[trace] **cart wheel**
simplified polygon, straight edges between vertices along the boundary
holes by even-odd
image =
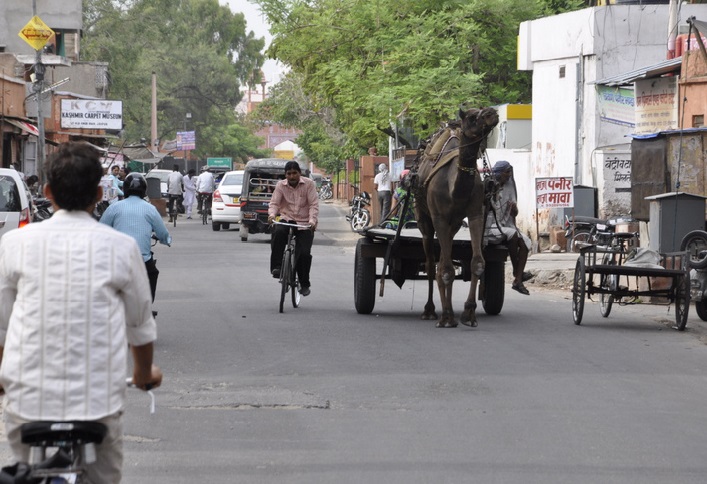
[[[482,303],[485,313],[489,315],[498,315],[502,309],[504,301],[505,280],[504,261],[487,261],[483,276],[484,282],[484,289],[482,299]]]
[[[707,268],[707,232],[700,230],[694,230],[684,236],[681,242],[681,251],[687,251],[689,254],[689,267],[697,269],[702,269]]]
[[[354,299],[356,309],[359,314],[370,314],[373,310],[375,303],[376,263],[376,258],[364,258],[362,255],[362,246],[372,244],[369,240],[364,237],[358,240],[355,253],[354,288]]]
[[[572,292],[572,309],[574,322],[577,326],[581,324],[584,306],[584,300],[586,288],[585,273],[585,266],[584,257],[579,257],[575,268],[573,289]]]
[[[677,286],[675,294],[675,306],[676,326],[673,328],[682,331],[685,329],[688,317],[690,302],[690,283],[688,275],[683,275],[677,282]]]
[[[610,314],[614,300],[614,296],[609,294],[604,294],[602,293],[600,297],[600,312],[603,317],[607,318]]]
[[[697,314],[700,318],[703,321],[707,321],[707,304],[704,300],[700,300],[695,302],[695,307]]]

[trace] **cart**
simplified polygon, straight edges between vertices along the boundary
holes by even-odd
[[[600,312],[603,317],[609,317],[613,304],[624,305],[647,303],[643,297],[650,298],[650,303],[667,305],[674,303],[676,322],[674,329],[684,330],[687,322],[690,300],[689,260],[686,252],[660,253],[660,267],[646,267],[626,265],[628,252],[619,248],[590,245],[581,248],[575,269],[572,293],[572,311],[575,324],[580,325],[582,321],[585,297],[590,299],[594,295],[600,295]]]
[[[380,281],[379,295],[383,297],[385,279],[392,279],[400,288],[406,280],[427,279],[425,268],[426,259],[422,243],[422,233],[416,228],[406,228],[392,229],[375,226],[359,231],[362,236],[358,241],[355,252],[354,293],[355,308],[359,314],[370,314],[374,309],[376,297],[376,282]],[[479,293],[478,298],[482,303],[485,313],[491,315],[496,315],[501,312],[504,300],[505,264],[508,254],[507,247],[502,243],[487,240],[484,247],[485,271],[479,282]],[[471,264],[472,252],[469,230],[462,227],[454,237],[452,253],[453,262],[456,269],[456,279],[471,281]],[[435,243],[437,254],[439,254],[439,245]],[[383,259],[382,264],[377,264],[377,259]]]

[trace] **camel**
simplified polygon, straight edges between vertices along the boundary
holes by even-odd
[[[452,286],[455,276],[455,270],[452,259],[452,245],[454,236],[462,226],[464,217],[468,218],[472,252],[471,267],[471,285],[461,318],[462,325],[476,327],[476,294],[479,278],[483,273],[485,264],[482,252],[482,241],[484,229],[484,189],[477,165],[480,149],[487,136],[499,120],[496,110],[492,108],[459,110],[460,121],[451,123],[433,136],[418,162],[415,214],[422,237],[426,261],[425,267],[428,278],[428,300],[420,317],[425,320],[438,319],[433,300],[433,285],[436,277],[442,306],[442,316],[436,323],[437,328],[452,328],[458,325],[452,306]],[[440,249],[439,263],[435,272],[435,258],[434,237],[436,233]]]

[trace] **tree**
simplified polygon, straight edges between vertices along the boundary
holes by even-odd
[[[461,104],[482,105],[530,101],[530,75],[515,69],[517,28],[520,21],[538,16],[545,5],[538,0],[379,0],[375,2],[356,0],[256,0],[269,20],[274,38],[268,54],[284,63],[301,76],[304,91],[336,111],[337,122],[343,132],[361,149],[380,143],[385,136],[382,131],[402,113],[417,132],[428,133],[436,128],[440,121],[453,117]]]
[[[251,153],[223,153],[224,146],[232,146],[220,139],[204,135],[218,130],[210,126],[223,126],[224,134],[240,132],[239,128],[230,126],[237,122],[234,111],[242,96],[240,88],[262,66],[264,41],[247,32],[244,16],[220,5],[217,0],[86,0],[84,12],[84,34],[82,54],[85,59],[108,62],[111,81],[110,97],[123,100],[126,138],[136,140],[150,132],[151,116],[151,74],[156,72],[158,87],[158,136],[165,139],[174,138],[176,132],[185,128],[197,130],[197,156],[215,155],[241,157]],[[186,126],[186,113],[192,113],[191,124]]]

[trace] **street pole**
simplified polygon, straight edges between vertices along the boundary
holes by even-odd
[[[37,117],[38,139],[36,153],[36,169],[40,182],[43,182],[43,171],[45,156],[45,133],[41,94],[45,71],[45,67],[41,62],[41,48],[36,51],[34,70],[35,76],[33,89],[36,93],[37,111]],[[36,0],[33,0],[32,4],[33,8],[33,15],[37,16],[36,7]]]

